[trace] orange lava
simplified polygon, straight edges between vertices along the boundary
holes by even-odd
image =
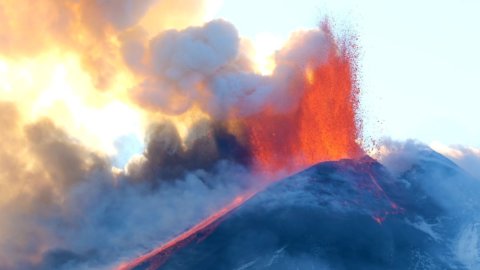
[[[330,53],[326,63],[308,68],[299,74],[300,79],[293,81],[289,88],[291,92],[296,91],[304,92],[297,106],[293,111],[281,114],[268,107],[259,114],[245,120],[247,135],[254,158],[254,162],[260,172],[270,172],[282,170],[291,173],[298,171],[322,161],[346,158],[354,158],[362,156],[363,152],[357,141],[360,135],[359,126],[356,116],[358,104],[358,91],[354,75],[355,71],[354,60],[348,48],[334,48]]]
[[[193,227],[157,248],[146,254],[141,256],[130,262],[120,265],[116,270],[128,270],[133,269],[143,264],[147,264],[144,269],[150,270],[156,269],[162,265],[168,258],[171,254],[185,245],[190,241],[193,240],[192,236],[206,229],[212,229],[213,225],[218,222],[227,214],[241,205],[253,196],[256,192],[252,191],[250,192],[236,197],[231,203],[205,219]]]

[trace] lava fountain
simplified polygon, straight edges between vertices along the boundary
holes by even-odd
[[[364,153],[356,141],[360,135],[359,122],[356,117],[358,105],[358,90],[354,75],[354,59],[346,46],[330,52],[326,63],[318,66],[308,66],[304,72],[304,77],[300,80],[296,80],[288,87],[292,92],[301,90],[303,94],[297,106],[293,111],[283,114],[274,112],[267,108],[257,115],[248,118],[244,120],[248,129],[247,133],[256,164],[261,172],[268,172],[284,170],[288,173],[296,172],[321,161],[360,157]]]

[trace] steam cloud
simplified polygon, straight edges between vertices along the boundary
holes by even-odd
[[[268,105],[281,111],[293,106],[302,92],[292,93],[288,87],[290,81],[304,77],[303,71],[307,65],[317,66],[325,61],[334,44],[330,36],[320,30],[298,33],[292,37],[288,45],[277,53],[275,58],[276,68],[271,76],[262,76],[255,73],[250,62],[243,52],[239,36],[234,26],[224,20],[214,20],[200,27],[191,27],[180,31],[172,30],[161,33],[150,41],[147,48],[136,48],[141,52],[145,52],[143,59],[147,59],[143,67],[132,67],[145,72],[147,78],[133,93],[134,99],[144,106],[174,114],[182,113],[196,105],[216,118],[220,118],[235,113],[240,115],[253,114]]]

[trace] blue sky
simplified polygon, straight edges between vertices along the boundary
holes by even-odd
[[[242,36],[254,39],[266,33],[284,40],[295,30],[313,28],[325,14],[330,16],[342,27],[352,28],[359,36],[361,49],[361,70],[362,104],[364,112],[366,135],[374,138],[389,136],[395,139],[416,138],[426,143],[439,142],[445,144],[461,144],[476,147],[480,147],[480,63],[480,1],[435,1],[325,0],[285,0],[281,1],[267,0],[225,0],[217,15],[234,23]]]

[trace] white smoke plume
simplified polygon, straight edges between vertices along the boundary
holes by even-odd
[[[200,27],[191,27],[180,31],[174,30],[161,33],[149,42],[147,48],[139,48],[140,41],[131,45],[133,52],[126,53],[130,63],[134,63],[133,69],[142,71],[147,77],[133,93],[134,99],[144,106],[154,110],[159,109],[167,113],[176,114],[183,113],[195,105],[217,118],[225,117],[234,112],[240,115],[253,114],[268,105],[280,110],[290,109],[301,94],[301,89],[289,89],[292,81],[303,79],[305,69],[308,65],[317,66],[324,62],[334,46],[332,38],[321,30],[315,30],[296,33],[285,47],[275,54],[276,67],[271,76],[263,76],[255,73],[251,63],[242,49],[241,40],[234,25],[222,20],[214,20]],[[144,52],[142,59],[146,59],[143,66],[138,66],[139,61],[130,58],[131,54],[139,56],[140,52]]]

